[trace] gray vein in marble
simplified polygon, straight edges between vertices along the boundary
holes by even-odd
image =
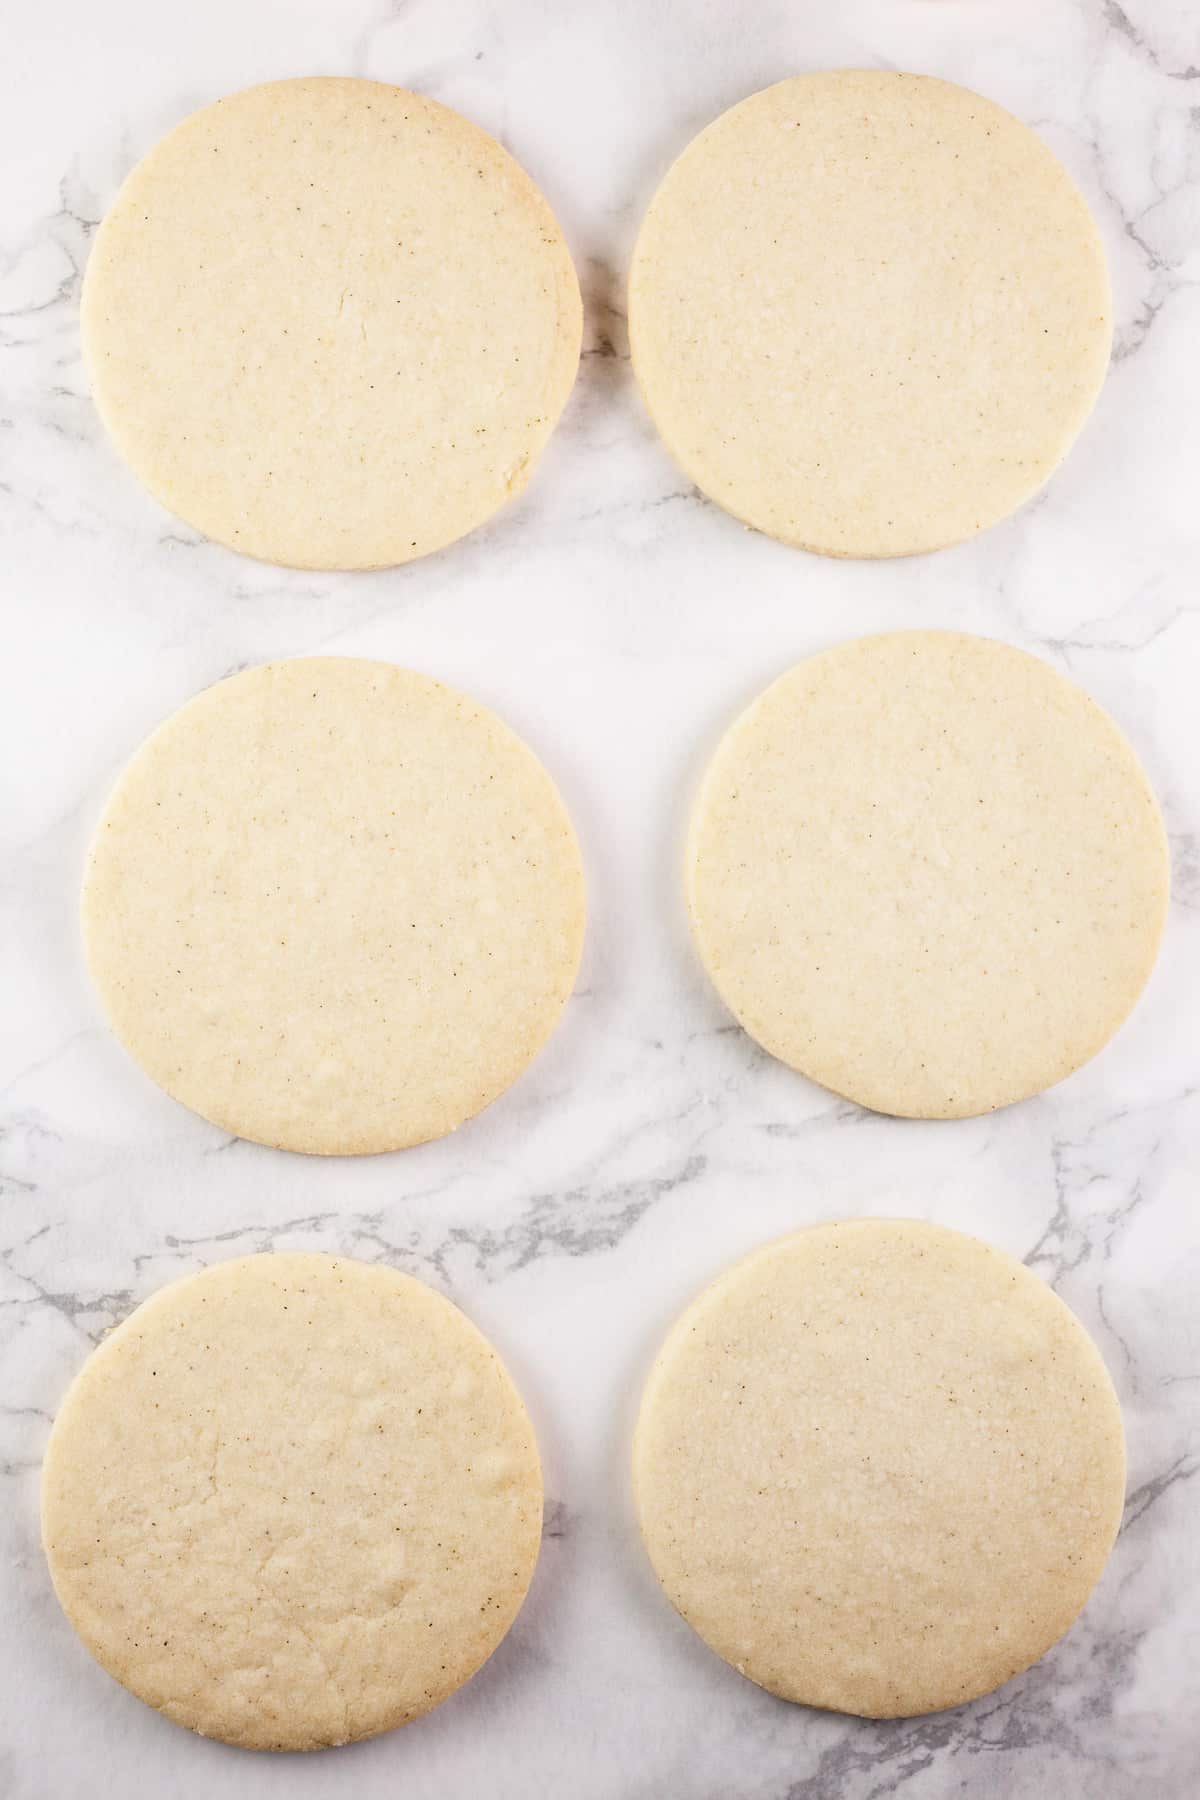
[[[1160,1148],[1159,1121],[1194,1101],[1200,1089],[1190,1086],[1151,1106],[1119,1108],[1098,1120],[1078,1137],[1054,1136],[1050,1145],[1055,1197],[1053,1212],[1024,1261],[1056,1286],[1091,1260],[1107,1262],[1115,1245],[1147,1198],[1141,1176]],[[1111,1159],[1103,1140],[1118,1127],[1137,1125],[1135,1176],[1112,1205],[1083,1208],[1078,1204],[1088,1189],[1106,1187],[1112,1182]]]
[[[1200,1468],[1200,1452],[1178,1456],[1165,1470],[1143,1482],[1129,1494],[1126,1505],[1124,1527],[1125,1531],[1138,1523],[1149,1510],[1168,1492],[1180,1484],[1190,1481]]]
[[[543,1513],[543,1540],[560,1540],[568,1537],[571,1527],[571,1519],[565,1503],[559,1500],[548,1499],[544,1502]]]
[[[1193,65],[1178,69],[1165,67],[1156,52],[1143,35],[1134,25],[1118,0],[1102,0],[1103,19],[1127,42],[1150,61],[1154,68],[1169,79],[1179,81],[1189,81],[1200,80],[1200,67]]]

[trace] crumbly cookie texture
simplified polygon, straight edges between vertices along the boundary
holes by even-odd
[[[276,1253],[219,1264],[157,1292],[102,1342],[75,1380],[54,1422],[43,1473],[43,1536],[57,1595],[81,1639],[106,1670],[148,1704],[199,1733],[252,1749],[304,1750],[348,1742],[409,1722],[448,1696],[475,1672],[505,1636],[527,1591],[541,1543],[542,1482],[534,1433],[520,1397],[491,1346],[453,1305],[422,1283],[388,1268],[309,1253]]]
[[[312,569],[365,569],[408,562],[465,535],[523,489],[566,401],[577,371],[583,319],[577,279],[563,237],[545,200],[513,158],[488,133],[434,101],[392,86],[358,79],[308,78],[269,83],[234,94],[186,119],[135,167],[97,233],[83,289],[83,344],[95,402],[121,456],[160,503],[221,544],[270,562]]]
[[[637,1507],[648,1553],[668,1598],[711,1648],[753,1681],[789,1700],[867,1717],[909,1716],[954,1706],[988,1692],[1033,1663],[1069,1628],[1099,1578],[1120,1524],[1126,1468],[1119,1405],[1101,1358],[1079,1321],[1043,1282],[1010,1257],[972,1238],[927,1224],[877,1219],[818,1226],[764,1247],[727,1271],[686,1310],[667,1339],[649,1378],[635,1435],[634,1470]]]
[[[1040,488],[1068,450],[1095,402],[1109,359],[1112,308],[1103,245],[1085,203],[1060,163],[1028,128],[989,100],[936,78],[882,71],[845,70],[799,76],[757,93],[718,118],[678,157],[648,208],[630,270],[629,319],[634,366],[646,404],[669,450],[700,489],[741,520],[786,542],[835,556],[880,557],[927,551],[959,541],[1007,516]]]
[[[582,948],[585,899],[580,851],[563,803],[543,766],[504,723],[468,697],[412,671],[358,658],[304,658],[250,669],[207,690],[166,721],[143,745],[117,784],[93,840],[82,893],[87,960],[109,1020],[125,1047],[166,1092],[231,1133],[283,1148],[326,1154],[391,1150],[442,1136],[485,1107],[514,1081],[548,1038],[572,990]]]
[[[1034,1094],[1072,1073],[1102,1048],[1131,1011],[1153,967],[1165,920],[1169,883],[1168,846],[1158,806],[1136,755],[1114,723],[1081,689],[1037,658],[993,640],[947,632],[906,632],[853,640],[798,664],[765,691],[727,732],[704,777],[691,827],[685,881],[695,943],[718,992],[749,1033],[771,1053],[834,1091],[884,1113],[941,1119],[982,1113]]]

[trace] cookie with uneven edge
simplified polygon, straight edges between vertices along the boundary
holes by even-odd
[[[1119,1403],[1100,1355],[1079,1321],[1046,1285],[1019,1262],[971,1237],[923,1223],[877,1219],[816,1226],[758,1250],[723,1274],[685,1311],[666,1340],[646,1386],[633,1445],[636,1502],[646,1549],[667,1597],[710,1647],[752,1681],[787,1700],[871,1718],[910,1716],[949,1708],[985,1694],[1037,1661],[1073,1623],[1103,1571],[1123,1513],[1125,1458]]]
[[[650,203],[636,246],[628,288],[633,364],[646,405],[669,450],[698,488],[745,523],[793,545],[833,556],[882,557],[928,551],[960,541],[1006,517],[1039,490],[1067,452],[1095,403],[1107,365],[1113,327],[1103,244],[1085,203],[1058,160],[1027,127],[988,99],[931,77],[876,70],[838,70],[797,76],[757,93],[723,114],[682,151]]]
[[[158,501],[209,538],[267,562],[312,569],[366,569],[400,564],[445,546],[481,524],[524,488],[570,394],[579,362],[582,316],[577,278],[561,232],[544,198],[513,158],[485,131],[446,107],[397,87],[366,80],[317,77],[274,82],[241,91],[185,119],[134,168],[101,226],[86,269],[82,307],[84,352],[97,408],[121,456]]]
[[[110,1023],[127,1050],[167,1093],[231,1133],[282,1148],[330,1155],[397,1149],[442,1136],[487,1106],[516,1079],[549,1037],[573,988],[582,946],[586,900],[579,848],[563,803],[544,768],[520,739],[487,708],[421,674],[372,660],[303,658],[250,669],[203,692],[165,722],[142,746],[118,782],[93,838],[81,905],[88,964]]]
[[[1077,1070],[1105,1045],[1132,1010],[1152,969],[1164,926],[1169,884],[1168,848],[1159,809],[1134,751],[1110,718],[1081,689],[1036,657],[992,640],[950,632],[918,631],[855,639],[797,664],[763,693],[727,731],[705,774],[692,820],[686,863],[687,902],[698,953],[724,1002],[768,1052],[835,1092],[881,1113],[948,1119],[986,1112],[1038,1093]]]
[[[276,1252],[220,1264],[159,1291],[105,1338],[84,1366],[59,1409],[47,1450],[42,1483],[42,1533],[58,1598],[85,1645],[112,1676],[168,1717],[206,1736],[256,1750],[310,1750],[374,1735],[419,1717],[469,1680],[507,1634],[532,1578],[541,1536],[542,1482],[534,1433],[522,1401],[492,1347],[453,1305],[422,1283],[389,1268],[315,1254]]]

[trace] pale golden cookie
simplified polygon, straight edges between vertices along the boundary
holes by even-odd
[[[1002,642],[932,630],[860,638],[799,663],[770,686],[728,730],[704,777],[688,840],[686,886],[695,943],[719,994],[749,1033],[772,1054],[839,1094],[884,1113],[943,1119],[986,1112],[1039,1092],[1073,1072],[1102,1048],[1131,1011],[1152,969],[1163,930],[1169,886],[1168,848],[1158,806],[1131,747],[1109,717],[1083,691],[1043,662]]]
[[[1028,128],[989,100],[938,79],[883,71],[843,70],[795,77],[752,96],[722,115],[692,142],[671,168],[649,207],[634,254],[628,289],[633,364],[648,408],[672,455],[701,490],[744,522],[792,544],[831,555],[877,557],[926,551],[959,541],[1007,516],[1040,488],[1067,452],[1093,406],[1108,363],[1112,307],[1103,247],[1085,203],[1060,163]]]
[[[363,569],[402,563],[446,545],[473,529],[524,487],[572,389],[580,349],[581,303],[574,269],[555,218],[527,175],[491,136],[450,109],[397,87],[356,79],[310,78],[274,82],[237,93],[187,118],[136,165],[100,228],[83,283],[83,342],[96,405],[123,458],[158,501],[215,540],[268,562],[313,569]]]
[[[520,1397],[491,1346],[456,1308],[426,1285],[389,1268],[313,1254],[280,1252],[224,1263],[162,1289],[112,1332],[89,1358],[58,1412],[43,1468],[42,1532],[58,1599],[89,1650],[126,1688],[183,1726],[249,1749],[308,1750],[372,1735],[414,1719],[447,1697],[481,1666],[510,1628],[531,1580],[541,1540],[542,1482],[534,1433]]]
[[[514,1081],[548,1038],[573,987],[582,947],[585,901],[579,848],[558,792],[534,754],[494,715],[465,696],[411,671],[359,659],[307,658],[253,668],[201,693],[150,736],[119,780],[93,840],[82,895],[87,960],[113,1029],[137,1062],[171,1095],[229,1132],[282,1148],[321,1153],[358,1153],[400,1148],[443,1135],[486,1106]]]
[[[756,1683],[789,1700],[868,1717],[907,1716],[951,1707],[988,1692],[1039,1658],[1075,1620],[1104,1568],[1122,1513],[1125,1463],[1119,1404],[1103,1362],[1080,1322],[1043,1282],[1009,1256],[965,1235],[913,1221],[865,1220],[818,1226],[764,1247],[724,1273],[682,1314],[657,1359],[644,1396],[633,1449],[636,1501],[648,1553],[668,1598],[713,1650]]]

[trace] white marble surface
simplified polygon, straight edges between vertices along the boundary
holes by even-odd
[[[1200,420],[1200,20],[1193,0],[595,0],[204,0],[28,0],[5,11],[0,74],[0,532],[4,586],[0,1214],[0,1792],[10,1800],[72,1800],[98,1791],[173,1797],[573,1796],[575,1800],[870,1800],[879,1795],[1181,1800],[1198,1792],[1200,1256],[1197,1251],[1200,734],[1197,730]],[[449,1142],[374,1161],[311,1161],[229,1141],[155,1092],[107,1036],[80,966],[75,917],[81,854],[112,776],[149,727],[202,686],[249,661],[323,649],[408,661],[477,692],[525,732],[563,784],[587,849],[593,917],[581,988],[553,1045],[511,1095]],[[37,1543],[37,1470],[52,1411],[92,1341],[157,1284],[210,1260],[268,1245],[334,1248],[422,1273],[454,1296],[502,1347],[537,1416],[552,1502],[535,1592],[508,1641],[473,1685],[425,1721],[373,1744],[303,1759],[254,1758],[194,1739],[140,1706],[95,1668],[58,1613]],[[136,156],[193,107],[257,78],[353,71],[424,88],[495,130],[545,187],[576,253],[588,300],[587,351],[571,408],[528,495],[465,545],[396,573],[342,578],[285,573],[239,560],[163,516],[115,460],[87,399],[76,340],[79,275],[95,220]],[[1111,1566],[1082,1622],[1040,1666],[985,1702],[929,1720],[872,1726],[788,1707],[743,1682],[704,1650],[658,1596],[633,1530],[625,1467],[631,1415],[652,1348],[683,1301],[730,1257],[809,1219],[875,1211],[926,1216],[991,1237],[1048,1276],[1096,1334],[1123,1396],[1130,1448],[1130,1511]],[[655,440],[630,382],[622,315],[622,277],[638,217],[670,156],[724,105],[788,72],[849,62],[942,73],[977,87],[1037,126],[1090,196],[1112,255],[1118,322],[1115,362],[1093,423],[1042,499],[982,539],[928,559],[875,565],[825,563],[747,533],[692,492]],[[768,1062],[727,1022],[689,952],[676,878],[681,820],[702,759],[735,708],[792,659],[847,634],[920,623],[977,628],[1040,651],[1096,693],[1135,739],[1164,801],[1175,850],[1176,895],[1164,955],[1145,1002],[1109,1051],[1057,1091],[991,1119],[909,1125],[861,1114]]]

